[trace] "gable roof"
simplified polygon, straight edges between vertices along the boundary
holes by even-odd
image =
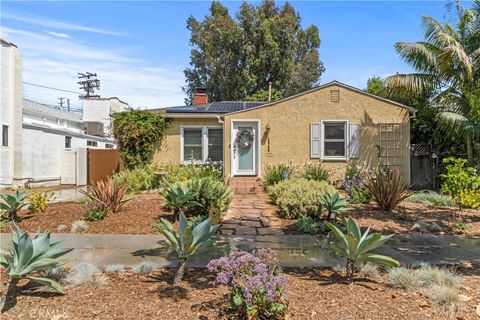
[[[218,115],[230,113],[238,111],[246,110],[260,106],[269,102],[238,101],[222,101],[220,102],[212,102],[207,104],[201,105],[178,106],[172,107],[163,108],[155,109],[150,109],[150,111],[159,113],[174,114],[186,114],[190,113],[195,114],[218,114]]]
[[[279,100],[262,104],[262,105],[250,108],[249,110],[261,108],[274,105],[279,103],[293,99],[331,86],[336,85],[353,91],[382,101],[408,110],[411,112],[416,112],[417,110],[409,106],[396,102],[392,100],[375,95],[354,87],[335,80],[330,82],[292,96],[287,97]],[[239,110],[238,111],[231,112],[227,114],[234,114],[243,112],[248,110]]]

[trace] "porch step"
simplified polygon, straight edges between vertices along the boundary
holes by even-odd
[[[254,194],[258,192],[262,192],[264,189],[263,190],[263,185],[259,179],[255,177],[234,177],[229,179],[228,183],[232,190],[235,194]]]

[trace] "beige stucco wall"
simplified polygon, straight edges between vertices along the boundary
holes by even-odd
[[[181,131],[181,126],[184,125],[213,126],[221,126],[217,118],[203,119],[179,119],[177,118],[172,120],[170,127],[166,130],[164,139],[157,145],[157,149],[154,155],[153,159],[153,163],[157,165],[162,166],[167,164],[171,164],[180,163],[181,159],[181,151],[180,153],[181,141],[180,137]]]
[[[376,146],[378,142],[378,123],[403,123],[403,138],[401,142],[403,157],[402,165],[404,178],[409,182],[409,119],[409,110],[373,97],[352,90],[339,85],[333,85],[269,106],[263,107],[225,116],[224,120],[225,144],[225,176],[231,175],[231,164],[230,160],[231,148],[231,121],[237,119],[257,119],[261,121],[260,136],[260,175],[262,175],[266,165],[291,162],[299,164],[322,161],[325,167],[331,170],[334,179],[340,178],[344,174],[348,161],[329,161],[310,158],[310,123],[325,120],[347,120],[360,124],[360,162],[365,162],[370,165],[376,165],[378,158],[378,150]],[[330,90],[340,90],[340,102],[330,102]],[[271,128],[267,134],[266,129],[267,125]],[[267,149],[270,141],[270,153]]]

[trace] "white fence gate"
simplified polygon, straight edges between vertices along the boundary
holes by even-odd
[[[61,184],[78,185],[87,185],[87,148],[78,148],[73,150],[67,150],[63,151],[62,155],[61,168]]]

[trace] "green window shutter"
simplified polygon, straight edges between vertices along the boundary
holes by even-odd
[[[311,153],[310,157],[313,158],[320,158],[321,151],[320,138],[321,124],[319,123],[311,123],[310,126],[310,149]]]

